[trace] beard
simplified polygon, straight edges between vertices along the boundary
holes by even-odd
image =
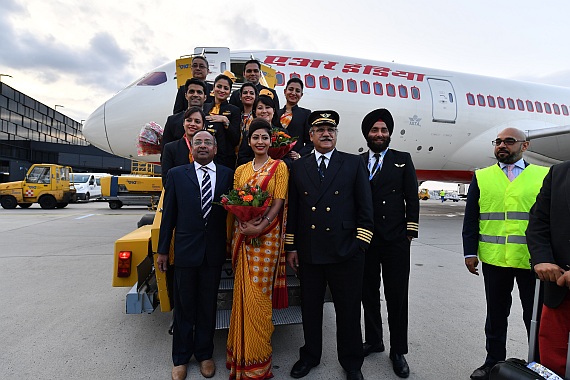
[[[512,164],[520,160],[520,159],[522,155],[520,149],[519,151],[511,152],[506,149],[501,149],[494,153],[496,158],[500,163],[508,164]]]
[[[375,153],[379,153],[387,149],[391,141],[391,137],[389,135],[386,139],[382,139],[378,138],[374,140],[368,137],[366,140],[367,140],[367,145],[371,151]]]

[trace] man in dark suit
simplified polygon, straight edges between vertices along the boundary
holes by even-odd
[[[495,145],[494,153],[498,162],[486,168],[476,170],[468,191],[462,233],[465,265],[470,273],[478,275],[478,264],[481,259],[487,309],[485,329],[487,355],[484,364],[474,370],[470,377],[474,380],[488,380],[491,368],[499,361],[505,360],[508,322],[512,301],[513,284],[516,280],[523,312],[523,321],[529,334],[534,296],[535,278],[530,266],[530,257],[526,243],[525,232],[528,224],[529,212],[534,203],[548,169],[541,166],[529,164],[522,158],[529,145],[524,132],[514,128],[506,128],[498,133],[497,138],[491,142]]]
[[[293,149],[287,156],[292,160],[300,158],[300,156],[309,154],[313,150],[313,145],[310,140],[308,118],[311,112],[309,109],[299,107],[298,104],[303,95],[303,83],[301,79],[295,77],[288,80],[284,90],[286,101],[286,106],[278,110],[277,115],[282,126],[290,136],[297,136],[298,140]],[[290,162],[285,162],[289,164]]]
[[[570,229],[567,224],[570,219],[570,160],[551,167],[545,178],[541,189],[531,210],[526,235],[534,271],[544,283],[544,304],[540,321],[539,344],[541,363],[561,376],[565,376],[568,345],[568,339],[570,331],[570,257]]]
[[[363,162],[367,165],[374,206],[374,235],[370,246],[366,253],[362,301],[364,311],[365,331],[364,356],[374,352],[383,352],[385,348],[383,341],[382,320],[380,310],[380,294],[381,274],[384,284],[384,291],[387,307],[390,336],[390,358],[393,363],[394,372],[400,377],[407,378],[409,374],[409,368],[404,356],[408,351],[408,296],[410,265],[410,248],[411,240],[418,237],[419,217],[419,204],[417,180],[414,166],[409,153],[388,149],[394,126],[393,116],[387,109],[376,109],[364,117],[362,124],[362,131],[370,150],[361,155]]]
[[[200,371],[204,377],[212,377],[215,372],[215,365],[212,359],[216,316],[216,303],[222,265],[226,257],[226,212],[221,206],[211,203],[220,201],[220,196],[232,189],[233,179],[233,171],[223,166],[212,163],[217,148],[215,139],[208,131],[199,131],[192,138],[192,149],[194,163],[172,168],[168,173],[163,204],[163,212],[160,230],[157,261],[159,270],[166,271],[172,234],[175,228],[174,249],[174,261],[176,268],[174,275],[174,314],[172,356],[174,366],[172,372],[172,379],[185,379],[187,374],[187,365],[193,355],[200,364]]]
[[[214,102],[214,98],[212,95],[213,88],[212,84],[206,82],[207,75],[209,74],[209,64],[205,56],[196,56],[192,58],[191,68],[192,78],[194,78],[202,81],[207,85],[206,98],[206,103]],[[185,111],[188,107],[188,101],[186,97],[186,93],[187,85],[183,85],[178,89],[173,110],[173,114]]]
[[[254,59],[251,59],[246,62],[244,66],[243,77],[244,81],[253,83],[256,87],[259,94],[262,89],[267,89],[272,92],[274,96],[273,98],[276,106],[275,108],[279,110],[279,100],[276,91],[263,85],[260,82],[261,74],[261,66],[260,62]],[[229,103],[236,106],[241,110],[243,107],[241,101],[240,90],[235,90],[232,94],[229,100]]]
[[[182,138],[185,132],[183,126],[185,110],[168,117],[165,124],[161,144],[161,154],[166,144],[172,141]],[[206,99],[206,91],[208,90],[204,81],[193,78],[187,80],[186,85],[186,92],[185,96],[188,101],[188,107],[192,107],[194,106],[202,108]]]
[[[365,166],[360,157],[335,150],[339,115],[334,111],[315,111],[309,116],[310,136],[316,151],[293,162],[290,173],[288,221],[285,245],[289,265],[298,273],[300,278],[303,325],[305,344],[300,350],[300,358],[291,369],[291,377],[298,378],[306,376],[312,368],[320,363],[322,351],[322,329],[323,303],[326,285],[330,288],[335,306],[337,327],[337,349],[339,362],[347,374],[347,380],[363,379],[361,368],[363,362],[362,339],[360,321],[361,310],[360,305],[364,264],[364,253],[372,238],[373,221],[372,198]]]

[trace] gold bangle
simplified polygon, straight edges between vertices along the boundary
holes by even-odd
[[[264,215],[263,218],[267,220],[269,224],[271,224],[271,220],[266,216],[268,215]]]

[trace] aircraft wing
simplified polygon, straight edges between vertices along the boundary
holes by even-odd
[[[563,126],[557,126],[540,129],[526,130],[527,138],[531,142],[527,152],[530,154],[534,153],[546,158],[553,159],[552,163],[556,163],[556,161],[563,161],[570,160],[570,149],[568,148],[570,145],[570,125]]]

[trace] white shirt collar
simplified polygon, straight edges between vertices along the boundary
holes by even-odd
[[[315,150],[315,157],[318,165],[319,163],[320,165],[320,158],[321,156],[325,156],[326,158],[325,162],[329,162],[333,153],[336,150],[334,149],[324,154],[321,153]]]
[[[199,169],[203,166],[206,166],[208,169],[214,172],[216,172],[216,166],[214,162],[212,161],[206,165],[202,165],[195,161],[194,160],[194,164],[196,171],[201,170]]]
[[[524,170],[525,168],[525,163],[523,158],[522,158],[513,164],[517,167]],[[499,164],[502,170],[503,169],[510,164],[504,164],[506,163],[499,162]]]

